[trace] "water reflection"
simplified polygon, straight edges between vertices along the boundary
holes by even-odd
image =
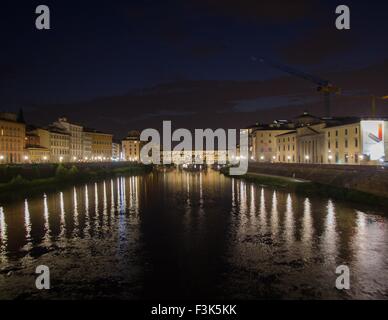
[[[85,218],[84,216],[85,221],[85,225],[84,234],[86,235],[90,235],[90,225],[89,206],[89,194],[88,187],[89,186],[85,185],[84,190],[84,201],[85,207],[84,212]]]
[[[30,242],[31,238],[31,221],[29,209],[28,202],[26,198],[25,200],[24,206],[25,208],[24,212],[25,214],[25,220],[24,218],[26,233],[26,241],[29,242]]]
[[[304,245],[304,254],[308,259],[311,255],[311,253],[313,242],[312,243],[313,230],[313,220],[310,201],[307,197],[304,202],[303,224],[302,235],[302,241]]]
[[[271,218],[271,222],[272,234],[276,237],[278,233],[279,229],[279,224],[278,201],[276,191],[274,191],[272,197],[272,201]]]
[[[307,198],[291,193],[259,186],[240,179],[227,178],[214,171],[196,173],[182,172],[154,173],[146,177],[121,177],[70,188],[58,193],[47,194],[18,203],[0,205],[0,263],[18,262],[22,253],[31,255],[35,247],[66,247],[72,245],[84,245],[82,253],[86,265],[99,252],[98,262],[110,264],[107,269],[134,262],[145,256],[153,270],[163,270],[156,274],[168,281],[168,274],[173,273],[186,285],[190,276],[194,279],[189,288],[197,288],[200,284],[205,288],[217,281],[223,292],[233,292],[250,288],[255,292],[261,292],[260,283],[251,275],[258,274],[276,278],[278,282],[284,281],[283,285],[303,286],[307,278],[312,278],[316,284],[329,292],[333,287],[329,282],[337,264],[348,264],[355,276],[352,294],[356,297],[374,296],[381,297],[388,289],[388,279],[385,271],[388,267],[388,224],[387,217],[357,210],[350,204],[338,203],[329,199]],[[129,255],[128,249],[138,253]],[[60,260],[62,255],[56,255],[54,259]]]
[[[7,226],[5,220],[4,210],[3,207],[0,207],[0,261],[1,263],[5,263],[7,260],[6,254],[7,236]]]
[[[292,199],[290,194],[287,194],[286,206],[285,219],[285,233],[287,245],[289,246],[295,241],[294,234],[294,216]]]
[[[325,221],[325,226],[323,238],[323,249],[328,259],[329,259],[333,262],[337,261],[336,260],[337,254],[336,255],[337,249],[337,242],[338,238],[336,230],[336,217],[335,206],[332,200],[329,200],[327,206],[327,213]]]
[[[63,238],[65,234],[66,225],[65,216],[65,209],[63,192],[61,192],[59,193],[60,203],[60,238]]]

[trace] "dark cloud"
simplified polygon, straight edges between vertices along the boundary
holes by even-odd
[[[217,55],[225,51],[226,47],[225,45],[220,44],[216,44],[212,43],[214,44],[200,44],[192,47],[191,50],[191,55],[195,58],[208,58],[212,56]]]
[[[358,44],[354,35],[351,31],[339,31],[333,26],[327,26],[309,31],[298,39],[288,44],[287,46],[280,48],[281,55],[288,63],[303,64],[317,64],[323,62],[327,59],[334,59],[339,53],[350,52]]]
[[[237,1],[233,0],[225,0],[221,1],[217,0],[195,0],[193,6],[197,8],[206,9],[212,14],[222,15],[241,19],[262,22],[279,23],[283,24],[292,21],[296,21],[306,17],[311,18],[311,14],[319,10],[320,6],[317,0],[293,0],[295,1],[283,0],[260,1],[254,0],[241,0]]]
[[[53,105],[37,108],[38,112],[33,109],[25,113],[27,118],[32,123],[45,124],[64,114],[73,119],[86,125],[107,131],[112,131],[119,137],[124,136],[127,131],[133,129],[141,129],[149,127],[160,128],[163,120],[172,120],[174,127],[197,128],[215,128],[219,127],[230,128],[240,128],[258,121],[268,121],[281,118],[292,118],[305,110],[322,116],[324,112],[323,97],[315,91],[315,86],[307,81],[289,76],[263,81],[241,81],[191,80],[171,82],[140,90],[134,91],[125,95],[101,98],[86,102],[62,106]],[[345,116],[350,115],[370,115],[370,94],[386,95],[388,66],[388,60],[384,63],[350,71],[324,74],[329,78],[345,92],[366,92],[361,97],[356,94],[346,94],[333,97],[332,104],[333,115]],[[378,110],[380,115],[388,115],[388,102],[378,101]]]
[[[183,43],[189,36],[189,30],[187,21],[185,21],[186,16],[182,15],[182,9],[178,1],[173,8],[169,7],[168,3],[158,2],[149,2],[147,3],[134,3],[126,5],[124,11],[131,27],[129,31],[131,36],[134,36],[141,40],[146,40],[150,38],[157,39],[163,42],[174,45]]]

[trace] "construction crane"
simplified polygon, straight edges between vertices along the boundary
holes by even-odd
[[[325,109],[325,115],[329,118],[331,114],[330,109],[330,98],[331,94],[339,94],[341,90],[337,87],[333,86],[328,80],[321,79],[321,78],[304,72],[282,64],[276,63],[267,59],[261,58],[260,57],[259,61],[277,69],[278,69],[287,73],[314,83],[317,85],[317,92],[323,93],[324,97]]]

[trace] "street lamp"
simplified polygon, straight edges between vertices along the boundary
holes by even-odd
[[[310,158],[309,155],[306,155],[305,158],[307,160],[311,159]]]
[[[24,156],[24,160],[26,161],[30,158],[28,156]]]
[[[2,155],[0,155],[0,161],[4,160],[4,156]]]
[[[60,163],[61,162],[63,161],[63,157],[61,155],[59,158]]]

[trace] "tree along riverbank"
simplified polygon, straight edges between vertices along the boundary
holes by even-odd
[[[101,165],[95,164],[54,164],[38,165],[16,166],[0,166],[0,179],[4,181],[9,176],[9,172],[14,173],[10,180],[6,182],[0,183],[0,202],[8,202],[36,194],[59,190],[70,185],[97,181],[108,177],[132,174],[144,174],[152,171],[152,166],[131,163],[111,164],[105,164]]]
[[[297,193],[307,196],[323,196],[337,200],[354,202],[360,204],[373,205],[373,207],[379,207],[388,208],[388,197],[382,196],[381,195],[340,186],[333,184],[314,181],[280,175],[258,172],[254,169],[250,169],[247,174],[240,176],[230,176],[228,168],[225,167],[220,170],[224,175],[239,179],[239,178],[258,184],[265,186]]]

